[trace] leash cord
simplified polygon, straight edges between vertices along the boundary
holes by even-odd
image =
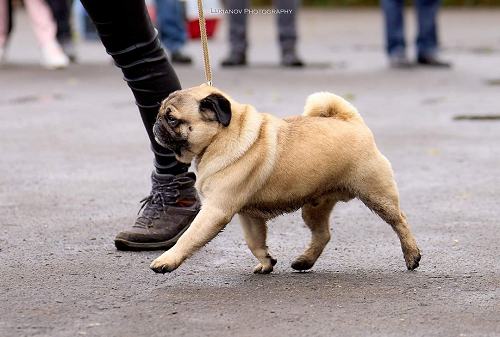
[[[198,4],[199,22],[201,39],[203,51],[205,70],[206,83],[212,87],[212,76],[209,57],[206,26],[203,10],[202,0],[198,0]]]

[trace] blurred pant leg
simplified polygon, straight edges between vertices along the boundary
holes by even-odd
[[[52,11],[55,20],[57,25],[57,39],[59,42],[63,42],[71,40],[72,35],[70,21],[71,6],[72,0],[45,0],[48,4]]]
[[[228,10],[241,10],[241,14],[229,14],[229,36],[231,48],[231,52],[242,54],[246,53],[247,47],[248,46],[247,39],[246,29],[247,25],[247,16],[243,11],[248,8],[248,0],[227,0],[226,5]]]
[[[174,53],[180,51],[183,47],[188,39],[184,17],[184,7],[180,0],[156,0],[157,11],[160,27],[160,37],[163,44],[170,52]]]
[[[8,6],[8,31],[7,36],[9,36],[13,28],[14,23],[13,18],[13,9],[12,0],[7,0]]]
[[[405,53],[404,25],[404,0],[381,0],[382,7],[384,14],[385,20],[386,42],[387,53],[390,55],[392,54]]]
[[[187,171],[189,165],[179,163],[172,152],[162,147],[156,143],[152,130],[161,101],[172,92],[181,88],[179,81],[174,70],[168,60],[149,17],[144,0],[81,0],[83,5],[96,27],[98,33],[107,51],[113,58],[116,65],[123,71],[124,79],[132,90],[147,132],[151,142],[151,147],[155,155],[155,167],[159,173],[179,174]]]
[[[57,26],[52,13],[47,3],[43,0],[25,0],[24,2],[26,10],[28,14],[36,36],[40,46],[53,41],[56,41]]]
[[[419,57],[431,56],[436,53],[438,45],[437,32],[437,15],[440,5],[440,0],[416,0],[415,6],[416,5],[418,24],[418,36],[416,42]]]
[[[0,0],[0,48],[4,47],[7,41],[8,36],[11,29],[11,6],[10,1],[6,0]]]
[[[282,50],[286,51],[291,50],[295,50],[296,40],[297,40],[296,23],[296,13],[300,3],[300,0],[275,0],[274,3],[276,9],[291,10],[291,14],[278,14],[277,17],[279,37],[280,46]]]

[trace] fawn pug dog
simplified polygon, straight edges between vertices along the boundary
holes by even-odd
[[[253,106],[238,103],[216,88],[206,85],[173,92],[162,102],[154,129],[154,133],[159,144],[172,150],[180,162],[189,163],[193,160],[198,172],[196,188],[205,198],[199,214],[174,246],[152,262],[150,268],[159,273],[171,272],[180,266],[182,262],[210,241],[238,214],[248,247],[259,262],[254,269],[255,273],[270,273],[277,261],[270,252],[266,243],[267,229],[266,220],[302,208],[302,217],[312,234],[308,248],[290,265],[297,270],[306,270],[312,267],[330,239],[329,216],[336,202],[357,198],[390,225],[399,237],[407,268],[412,270],[418,267],[421,255],[399,204],[398,193],[390,163],[377,149],[371,132],[355,108],[343,98],[327,92],[316,93],[308,97],[302,116],[281,119],[266,113],[259,113]]]

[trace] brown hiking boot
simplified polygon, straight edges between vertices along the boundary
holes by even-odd
[[[118,250],[166,250],[172,247],[192,222],[199,211],[200,207],[200,203],[197,192],[194,186],[196,178],[194,173],[190,172],[177,175],[160,174],[153,172],[151,177],[152,179],[152,190],[150,195],[142,200],[143,204],[141,208],[142,212],[131,229],[119,232],[115,239],[115,245]]]

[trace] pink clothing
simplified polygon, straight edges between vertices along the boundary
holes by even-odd
[[[40,45],[56,40],[57,27],[50,8],[44,0],[24,0],[25,7],[30,19],[39,44]],[[8,6],[7,0],[0,0],[0,47],[5,45],[7,36],[8,18]]]
[[[33,28],[39,44],[40,45],[56,40],[57,26],[54,19],[51,11],[47,3],[43,0],[24,0],[25,6],[32,23]]]
[[[8,28],[8,5],[7,0],[0,0],[0,48],[1,48],[5,45],[6,41],[7,34]]]

